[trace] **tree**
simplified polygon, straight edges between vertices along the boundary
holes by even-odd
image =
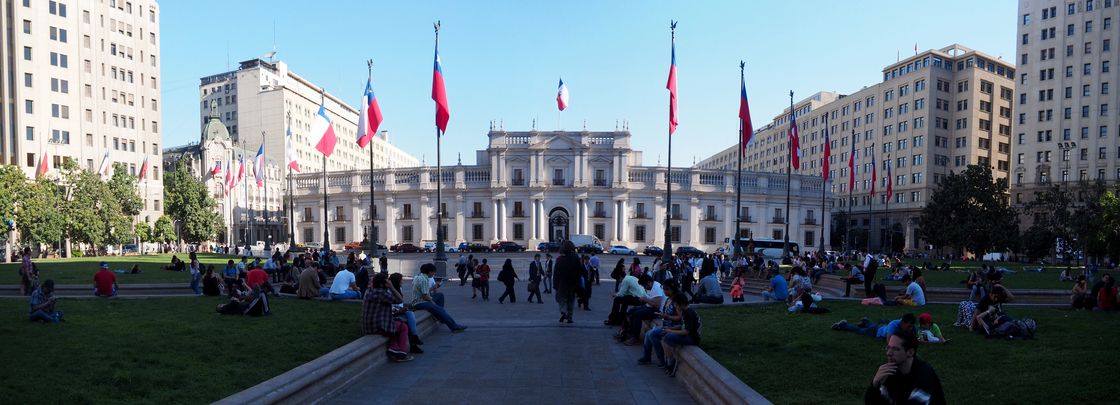
[[[63,203],[62,195],[58,187],[51,181],[45,178],[41,178],[28,184],[17,208],[17,226],[19,230],[22,243],[27,244],[35,243],[50,244],[58,242],[62,239],[66,221],[62,211]]]
[[[166,215],[162,215],[156,221],[152,229],[153,240],[164,243],[169,243],[175,241],[177,238],[177,233],[172,218]]]
[[[140,221],[135,224],[134,230],[135,234],[141,243],[146,242],[152,242],[156,240],[154,236],[152,227],[143,221]]]
[[[216,203],[209,194],[204,183],[192,175],[184,163],[180,160],[174,171],[166,172],[164,178],[165,212],[180,224],[180,237],[185,241],[195,243],[212,240],[222,226],[222,222],[216,208]]]
[[[1114,261],[1120,259],[1120,199],[1115,191],[1107,191],[1101,196],[1100,203],[1101,210],[1100,225],[1100,234],[1098,237],[1106,242],[1104,252]]]
[[[936,246],[949,246],[982,255],[986,252],[1006,250],[1014,245],[1018,235],[1018,223],[1015,211],[1010,208],[1008,202],[1008,181],[1004,179],[994,180],[990,166],[969,165],[961,174],[950,173],[931,196],[921,215],[919,234],[922,238]]]
[[[120,212],[124,215],[129,217],[133,217],[139,214],[143,205],[143,201],[140,196],[137,187],[137,179],[131,174],[129,174],[125,165],[121,163],[114,163],[113,170],[113,174],[108,181],[108,188],[110,192],[119,205]]]
[[[60,181],[64,185],[62,198],[64,203],[62,210],[65,214],[65,226],[64,233],[71,242],[89,244],[95,246],[102,245],[108,233],[108,223],[105,216],[107,210],[112,208],[104,200],[111,197],[105,184],[97,174],[79,169],[77,164],[68,159],[63,165]]]
[[[23,171],[16,166],[12,165],[0,165],[0,215],[1,219],[15,219],[18,203],[22,198],[26,191],[27,187],[27,179]]]

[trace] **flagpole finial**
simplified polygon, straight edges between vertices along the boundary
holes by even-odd
[[[740,62],[741,75],[745,69],[745,63],[742,59]]]
[[[439,31],[441,27],[441,25],[440,20],[437,20],[433,25],[435,33],[437,33],[436,34],[438,38]]]
[[[368,76],[370,76],[371,78],[372,72],[373,60],[371,59],[367,59],[367,70]]]

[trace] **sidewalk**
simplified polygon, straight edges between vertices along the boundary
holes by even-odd
[[[455,280],[445,283],[446,307],[454,319],[470,329],[460,334],[451,334],[444,326],[425,339],[424,352],[408,363],[388,364],[369,373],[330,402],[341,404],[375,403],[509,404],[538,403],[589,404],[612,403],[620,404],[695,403],[681,383],[665,375],[655,366],[639,366],[640,347],[628,347],[616,342],[611,336],[614,330],[601,324],[609,311],[613,282],[605,282],[593,289],[591,311],[577,310],[574,324],[558,324],[559,314],[553,295],[543,294],[544,304],[527,303],[527,282],[519,281],[515,286],[518,302],[498,304],[498,298],[505,288],[492,280],[490,302],[472,299],[469,285],[460,287]]]

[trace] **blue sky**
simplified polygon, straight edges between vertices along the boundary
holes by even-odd
[[[645,152],[645,164],[665,163],[668,94],[665,88],[670,56],[669,19],[679,20],[677,32],[678,90],[680,124],[675,135],[673,165],[689,165],[736,142],[740,59],[747,61],[746,80],[755,127],[763,126],[788,105],[790,89],[798,100],[822,90],[850,93],[881,80],[881,69],[898,55],[957,43],[1014,62],[1017,3],[1013,0],[912,2],[886,1],[576,1],[554,2],[510,1],[273,1],[163,0],[161,6],[164,144],[171,147],[199,139],[198,78],[236,67],[238,62],[266,54],[276,44],[278,55],[295,72],[357,106],[366,80],[366,58],[375,60],[374,86],[393,143],[431,164],[435,163],[434,104],[430,98],[433,48],[433,21],[442,20],[440,51],[452,115],[444,141],[445,163],[455,163],[455,153],[462,152],[464,164],[474,164],[474,151],[485,147],[490,120],[501,120],[506,130],[529,130],[535,118],[539,130],[555,130],[558,125],[555,99],[558,79],[561,75],[571,91],[570,105],[561,118],[564,129],[614,130],[616,121],[629,120],[633,147]]]

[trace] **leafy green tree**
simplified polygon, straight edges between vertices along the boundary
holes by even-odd
[[[103,245],[109,226],[105,220],[105,212],[108,207],[104,200],[109,197],[107,187],[97,174],[79,169],[76,163],[68,160],[64,163],[60,177],[63,193],[62,197],[64,202],[62,210],[65,214],[65,235],[73,243],[83,243],[98,246]]]
[[[152,232],[154,240],[164,243],[169,243],[177,240],[177,233],[172,218],[166,215],[163,215],[158,218],[153,227]]]
[[[12,165],[0,165],[0,220],[5,219],[15,219],[18,203],[22,200],[27,188],[27,179],[23,171],[16,166]]]
[[[135,176],[128,173],[127,167],[121,163],[114,163],[113,170],[113,174],[108,181],[108,187],[109,191],[118,203],[120,212],[129,217],[133,217],[139,214],[143,205],[143,201],[140,196],[137,186],[137,180]]]
[[[951,246],[959,251],[963,249],[981,255],[989,251],[1002,251],[1014,246],[1018,235],[1018,223],[1015,211],[1010,208],[1008,202],[1008,181],[1004,179],[994,180],[990,166],[969,165],[962,173],[950,173],[931,196],[921,215],[919,233],[922,238],[936,246]]]
[[[216,203],[209,193],[204,183],[193,176],[183,162],[180,162],[173,171],[167,172],[164,177],[165,212],[180,224],[180,236],[184,241],[195,243],[212,240],[222,227],[221,220],[216,207]]]
[[[152,227],[143,221],[140,221],[135,224],[134,230],[135,234],[140,241],[141,242],[152,242],[157,240],[154,237],[153,231]]]
[[[62,238],[66,222],[62,209],[64,205],[61,191],[52,181],[45,178],[41,178],[27,185],[26,190],[17,208],[17,226],[23,244],[39,243],[46,244],[58,243]]]
[[[1120,199],[1115,191],[1106,191],[1101,197],[1100,201],[1101,215],[1099,220],[1101,225],[1098,238],[1105,241],[1105,254],[1114,260],[1120,260]]]

